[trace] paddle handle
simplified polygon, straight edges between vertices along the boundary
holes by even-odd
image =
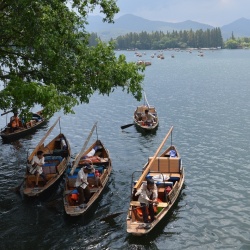
[[[146,94],[144,91],[144,96],[146,103],[148,107],[149,109],[150,107],[150,106],[147,99]]]
[[[77,167],[80,160],[82,156],[82,155],[84,152],[89,141],[91,136],[92,136],[93,132],[97,125],[97,123],[96,121],[92,128],[89,135],[82,148],[76,159],[72,168],[70,172],[70,175],[74,175],[73,174],[76,168]]]
[[[114,218],[124,213],[127,213],[128,211],[120,211],[122,212],[117,212],[109,215],[100,219],[101,221]],[[139,208],[141,208],[144,206],[138,206],[132,209],[129,209],[129,213],[130,212],[135,210]]]
[[[126,128],[134,125],[134,123],[130,123],[132,124],[129,124],[121,126],[121,129],[125,129]]]
[[[55,122],[47,132],[45,135],[40,141],[29,157],[28,158],[29,163],[33,158],[33,157],[36,153],[40,147],[44,142],[45,140],[51,132],[57,123],[60,118],[59,116]]]
[[[1,116],[5,115],[11,112],[12,112],[12,110],[8,110],[10,111],[7,111],[1,114]]]

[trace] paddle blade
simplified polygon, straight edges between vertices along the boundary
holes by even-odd
[[[20,184],[20,185],[16,187],[11,189],[13,191],[16,193],[20,193],[20,190],[25,180],[25,178]]]
[[[120,212],[114,213],[100,219],[102,221],[104,221],[115,218],[116,217],[123,213],[127,213],[124,211]]]
[[[12,190],[12,191],[16,193],[20,193],[20,190],[22,185],[20,185],[18,186],[10,189]]]
[[[16,193],[20,193],[20,187],[13,187],[15,188],[11,188],[10,190]]]
[[[134,125],[134,123],[130,123],[132,124],[128,124],[120,127],[122,128],[120,129],[125,129],[126,128]]]

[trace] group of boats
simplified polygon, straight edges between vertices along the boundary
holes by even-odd
[[[27,159],[27,166],[23,181],[16,189],[17,192],[22,188],[24,195],[28,197],[39,196],[47,191],[64,176],[65,177],[64,188],[62,196],[65,213],[70,216],[78,216],[86,213],[97,201],[100,197],[108,183],[112,168],[112,163],[109,152],[101,140],[97,139],[88,149],[87,145],[93,132],[97,127],[97,121],[94,125],[90,133],[81,150],[71,163],[71,147],[65,135],[61,132],[48,143],[44,145],[45,140],[61,118],[59,117],[40,141]],[[127,232],[137,236],[148,234],[166,215],[171,208],[175,203],[181,191],[184,181],[184,170],[180,155],[177,149],[172,143],[172,135],[173,127],[171,127],[155,154],[147,159],[146,163],[141,171],[136,171],[132,174],[131,189],[131,195],[127,212]],[[142,211],[142,206],[138,200],[137,192],[148,179],[153,180],[157,188],[158,194],[157,202],[153,203],[155,219],[149,222],[144,222]],[[156,110],[154,106],[150,106],[147,101],[147,105],[141,105],[136,108],[133,117],[133,123],[123,126],[123,128],[134,125],[146,131],[151,131],[157,128],[159,122]],[[90,165],[93,170],[88,176],[87,180],[90,193],[90,198],[84,206],[80,206],[78,187],[76,183],[78,173],[85,164]],[[35,174],[30,174],[30,170],[32,159],[39,151],[43,151],[45,163],[42,168],[46,177],[46,181],[39,175],[38,184]],[[154,118],[151,124],[147,124],[143,119],[146,110],[151,112]],[[160,154],[165,143],[171,134],[171,145]],[[107,220],[115,217],[122,213],[115,213],[102,218],[102,220]]]
[[[66,135],[61,132],[46,144],[43,144],[60,119],[59,117],[39,142],[35,148],[28,157],[24,178],[20,185],[14,189],[19,193],[22,187],[23,194],[27,197],[37,197],[49,192],[50,188],[56,184],[64,175],[66,179],[64,187],[63,198],[64,206],[66,214],[73,216],[77,216],[86,213],[99,197],[107,184],[112,168],[109,152],[100,140],[98,138],[87,150],[86,147],[88,142],[94,130],[97,126],[97,123],[95,123],[81,151],[77,155],[71,165],[71,160],[72,154],[70,145]],[[93,173],[88,174],[88,183],[91,195],[89,200],[85,207],[79,207],[79,195],[76,184],[78,171],[87,164],[93,168]],[[45,178],[38,176],[38,181],[35,173],[31,173],[33,156],[36,156],[39,151],[43,151],[44,163],[42,167],[42,172]],[[99,183],[95,183],[97,171],[100,180]],[[92,150],[94,152],[90,157],[89,154]],[[94,149],[98,146],[98,150]]]

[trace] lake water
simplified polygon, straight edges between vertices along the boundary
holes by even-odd
[[[45,127],[28,137],[11,144],[3,144],[0,139],[0,249],[240,249],[245,250],[250,249],[250,183],[248,174],[250,170],[250,69],[250,50],[218,50],[216,51],[205,51],[202,58],[196,50],[191,53],[183,52],[164,51],[165,59],[151,58],[150,55],[157,51],[145,51],[146,55],[138,59],[133,51],[120,51],[116,54],[124,53],[129,61],[148,60],[153,64],[146,68],[144,86],[149,104],[157,107],[160,122],[159,127],[154,134],[142,134],[133,126],[121,131],[121,126],[132,122],[132,115],[135,108],[139,103],[130,96],[118,89],[108,97],[95,94],[91,99],[89,104],[84,104],[75,108],[75,115],[55,114]],[[27,199],[9,190],[22,182],[28,148],[34,148],[59,115],[61,115],[61,130],[67,137],[72,146],[73,155],[80,151],[95,121],[98,121],[98,136],[109,150],[113,163],[113,169],[110,181],[99,203],[87,216],[72,218],[65,215],[61,198],[62,194],[63,180],[55,188],[49,197],[37,199]],[[140,170],[149,156],[153,156],[171,126],[174,126],[173,135],[173,142],[180,152],[186,175],[185,184],[177,203],[159,227],[148,236],[134,237],[126,233],[126,212],[110,221],[106,222],[100,221],[103,216],[120,211],[127,211],[129,203],[131,177],[132,171]],[[52,138],[61,131],[58,124],[47,140]],[[5,116],[0,118],[0,127],[5,126]],[[89,144],[98,137],[94,132]],[[170,57],[174,52],[175,58]],[[166,146],[170,143],[168,139]]]

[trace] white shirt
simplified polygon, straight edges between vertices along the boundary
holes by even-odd
[[[147,122],[151,122],[154,121],[155,116],[149,112],[147,113],[149,114],[145,114]]]
[[[88,183],[87,181],[88,173],[84,173],[84,171],[82,167],[81,169],[78,173],[78,174],[75,185],[77,187],[81,186],[84,190],[87,187]]]
[[[158,198],[158,195],[157,188],[156,184],[154,184],[154,188],[150,190],[148,190],[147,185],[147,183],[143,183],[136,193],[135,196],[139,195],[138,201],[141,203],[146,203],[147,205],[149,204],[149,200],[154,200]],[[152,194],[152,199],[150,199],[150,197]]]
[[[39,164],[36,166],[36,170],[40,175],[43,171],[42,168],[42,164],[43,166],[45,162],[44,161],[44,157],[43,157],[40,159],[35,155],[32,160],[31,165],[35,164],[33,163]]]
[[[89,157],[94,156],[95,152],[95,149],[93,149],[85,156]]]

